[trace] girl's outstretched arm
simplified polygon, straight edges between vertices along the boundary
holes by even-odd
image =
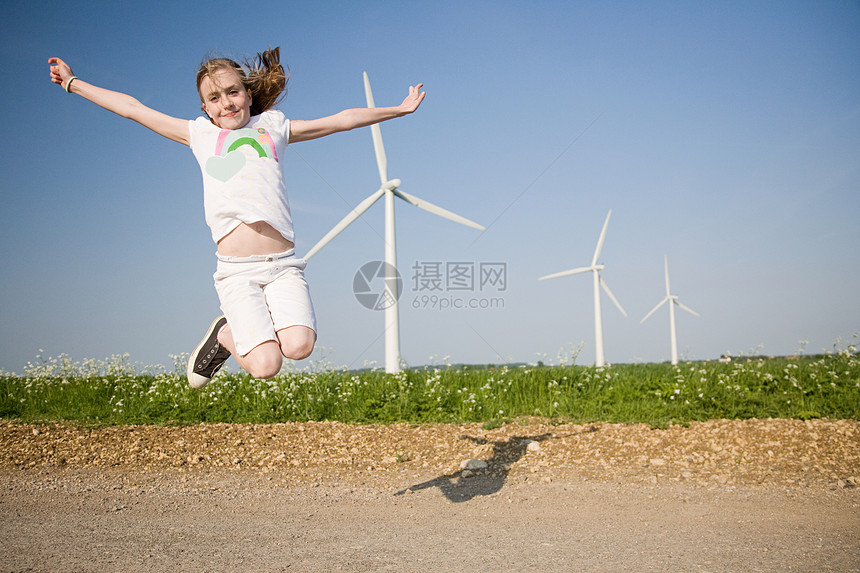
[[[172,117],[145,106],[132,96],[98,87],[88,83],[75,77],[70,67],[60,58],[53,57],[49,59],[51,81],[62,86],[68,93],[75,93],[96,104],[112,112],[135,121],[157,133],[169,139],[186,145],[190,145],[190,135],[187,120]]]
[[[422,102],[426,94],[420,91],[423,84],[409,87],[409,94],[399,106],[392,107],[347,109],[334,115],[314,120],[294,120],[290,122],[290,143],[310,140],[326,136],[335,133],[371,125],[414,112]]]

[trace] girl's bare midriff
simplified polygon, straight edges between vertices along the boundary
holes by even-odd
[[[271,226],[263,221],[249,224],[242,223],[218,242],[217,249],[218,253],[225,256],[231,256],[244,257],[254,255],[262,255],[286,252],[294,247],[293,243],[285,238]]]

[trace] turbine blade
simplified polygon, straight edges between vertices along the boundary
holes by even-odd
[[[360,203],[351,211],[336,225],[303,257],[305,260],[309,259],[362,214],[380,198],[385,192],[385,188],[381,188]]]
[[[676,300],[675,302],[679,307],[688,312],[696,316],[700,316],[698,313],[685,305]]]
[[[382,186],[388,181],[387,168],[387,162],[379,124],[375,124],[371,126],[371,130],[375,154],[377,163]],[[374,108],[375,106],[368,76],[365,71],[363,74],[367,105],[370,108]]]
[[[544,276],[539,278],[538,280],[542,280],[561,277],[576,274],[592,271],[594,269],[591,267],[581,267],[556,273]]]
[[[419,208],[461,224],[485,231],[485,227],[477,223],[415,196],[407,193],[399,189],[394,189],[392,193],[411,204]]]
[[[666,289],[666,293],[667,297],[671,296],[670,291],[670,286],[668,266],[668,257],[664,256],[665,279]]]
[[[668,297],[660,301],[640,322],[641,325],[643,323],[652,315],[664,304],[669,300]]]
[[[599,280],[601,285],[606,293],[615,304],[624,316],[627,317],[627,314],[621,306],[616,298],[610,290],[608,286],[601,276]]]
[[[612,211],[610,210],[607,216],[599,238],[599,239],[593,258],[592,263],[592,267],[596,265],[603,246],[608,225]]]

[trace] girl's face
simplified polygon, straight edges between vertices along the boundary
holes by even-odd
[[[227,68],[220,68],[209,76],[205,76],[200,83],[199,90],[202,101],[202,109],[219,128],[226,129],[238,129],[244,127],[250,119],[250,107],[252,100],[251,96],[245,88],[238,74],[235,70]]]

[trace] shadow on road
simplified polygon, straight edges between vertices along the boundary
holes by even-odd
[[[491,442],[486,439],[464,435],[460,437],[480,445],[493,444],[493,456],[486,460],[488,467],[469,477],[463,477],[463,471],[459,470],[407,488],[394,494],[402,495],[409,491],[413,492],[434,487],[438,488],[450,501],[457,503],[471,500],[475,497],[490,495],[499,491],[505,485],[511,466],[526,454],[529,443],[542,441],[550,438],[553,434],[547,433],[535,436],[513,436],[504,441],[497,441]]]

